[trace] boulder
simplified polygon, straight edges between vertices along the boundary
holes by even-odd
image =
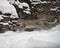
[[[9,13],[13,16],[17,18],[18,18],[18,16],[16,10],[14,6],[10,4],[9,3],[7,0],[0,0],[0,12],[2,12],[2,14]]]

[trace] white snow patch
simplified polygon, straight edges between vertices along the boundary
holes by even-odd
[[[28,7],[24,10],[22,11],[25,12],[27,14],[31,14],[29,5],[27,3],[23,2],[24,3],[20,3],[19,8],[24,9],[23,7]]]
[[[56,8],[51,8],[50,10],[52,11],[56,11],[57,10],[57,6]]]
[[[0,22],[3,18],[2,15],[0,15]]]
[[[47,3],[51,3],[48,1],[42,1],[40,3],[42,4]]]
[[[41,1],[39,0],[30,0],[31,2],[31,4],[40,4]]]
[[[9,25],[9,23],[0,22],[0,24],[5,25]]]

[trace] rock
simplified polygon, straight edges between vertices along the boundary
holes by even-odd
[[[36,28],[36,26],[27,26],[22,30],[27,31],[34,31]]]
[[[9,3],[7,0],[0,0],[0,12],[2,12],[2,14],[10,13],[12,17],[17,18],[18,18],[18,15],[14,6],[10,4]]]

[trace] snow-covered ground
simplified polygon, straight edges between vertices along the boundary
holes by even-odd
[[[60,25],[57,26],[47,31],[46,30],[38,31],[26,32],[16,31],[18,32],[7,31],[6,33],[0,34],[0,48],[60,48]]]

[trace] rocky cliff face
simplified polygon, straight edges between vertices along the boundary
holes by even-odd
[[[13,1],[10,1],[10,0],[7,1],[8,4],[7,5],[5,5],[6,3],[4,4],[4,2],[0,0],[0,1],[3,2],[4,5],[2,8],[0,7],[0,12],[2,12],[3,11],[3,13],[4,13],[4,10],[6,11],[9,11],[10,10],[10,12],[7,12],[7,14],[9,14],[11,11],[13,14],[16,13],[17,14],[18,13],[18,15],[17,16],[19,16],[19,18],[15,18],[14,14],[12,17],[10,15],[7,15],[7,16],[10,16],[9,19],[8,19],[8,17],[7,18],[9,21],[8,21],[4,23],[8,23],[9,24],[8,27],[10,28],[8,30],[11,29],[11,30],[16,30],[19,29],[19,30],[29,30],[29,31],[32,31],[32,30],[38,30],[38,29],[40,30],[40,29],[46,29],[47,30],[57,25],[60,24],[60,2],[59,1],[39,1],[39,3],[38,4],[35,4],[37,1],[33,1],[31,2],[29,1],[31,3],[28,3],[24,1],[21,2],[16,0],[16,1],[13,0]],[[12,5],[10,7],[8,7],[9,5]],[[6,14],[3,14],[4,16],[6,16]],[[0,2],[0,6],[2,6]],[[11,2],[14,2],[11,4]],[[3,8],[6,8],[6,9],[3,9]],[[9,10],[7,10],[7,8],[9,9]],[[24,5],[24,4],[26,4]],[[6,7],[7,6],[7,8]],[[14,8],[14,7],[16,7]],[[14,21],[14,20],[16,20]],[[16,22],[16,21],[18,21]],[[6,1],[6,0],[5,0]],[[10,4],[9,4],[10,3]],[[33,4],[32,3],[33,3]],[[17,12],[16,11],[17,11]],[[2,22],[3,22],[3,21]]]

